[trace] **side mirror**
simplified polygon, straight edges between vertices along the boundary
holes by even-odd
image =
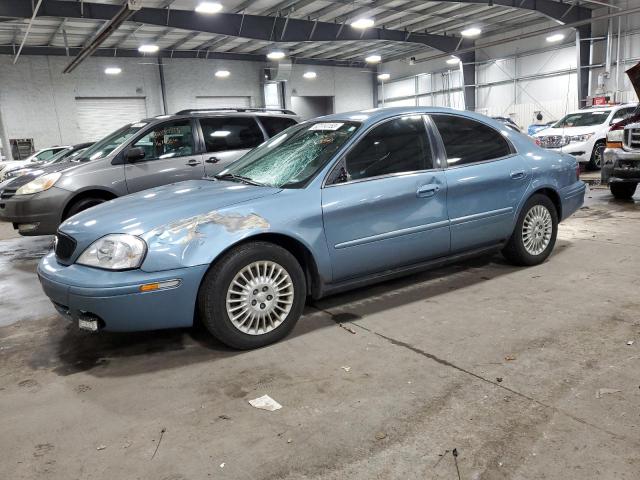
[[[142,160],[145,156],[145,152],[143,148],[139,147],[133,147],[128,150],[125,155],[128,162],[134,162]]]

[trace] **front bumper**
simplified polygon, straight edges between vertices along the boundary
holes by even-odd
[[[37,270],[38,277],[45,293],[53,303],[57,311],[65,318],[77,324],[82,320],[89,318],[98,320],[99,329],[107,331],[141,331],[191,326],[194,320],[196,301],[199,287],[208,265],[150,273],[137,270],[119,272],[102,270],[75,264],[68,266],[61,265],[56,261],[55,254],[51,252],[41,260]],[[140,286],[153,283],[166,282],[180,279],[179,286],[147,292],[140,292]]]
[[[61,220],[63,209],[73,192],[53,187],[46,191],[30,195],[15,195],[9,198],[0,198],[0,220],[12,222],[20,234],[27,236],[55,234]]]
[[[621,148],[608,148],[604,150],[603,163],[601,174],[601,179],[603,183],[627,182],[632,183],[636,183],[640,182],[640,151],[628,151]]]
[[[565,153],[571,155],[580,163],[586,163],[590,162],[593,148],[592,142],[583,142],[577,143],[575,142],[559,148],[548,148],[546,149],[558,153]]]

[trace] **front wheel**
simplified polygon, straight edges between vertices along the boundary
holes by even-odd
[[[558,226],[558,218],[556,209],[552,201],[546,195],[535,194],[526,203],[520,214],[513,233],[509,241],[503,250],[503,255],[511,262],[517,265],[530,266],[537,265],[545,261],[552,251],[556,241]]]
[[[603,156],[605,148],[605,142],[597,142],[594,147],[587,167],[590,171],[598,170],[601,169]]]
[[[615,183],[610,183],[609,187],[612,194],[616,199],[627,200],[631,199],[635,193],[637,185],[637,183],[629,182],[617,182]]]
[[[287,250],[277,245],[265,242],[253,242],[238,247],[225,254],[209,271],[205,276],[198,295],[198,306],[200,318],[210,333],[225,344],[238,349],[249,349],[261,347],[275,342],[283,338],[292,330],[303,311],[306,297],[306,284],[304,272],[295,257]]]

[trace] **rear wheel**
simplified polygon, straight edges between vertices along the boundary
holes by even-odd
[[[211,334],[227,345],[239,349],[249,349],[264,346],[282,339],[292,330],[302,313],[306,297],[306,284],[304,272],[296,259],[290,252],[279,246],[265,242],[254,242],[235,248],[223,256],[209,271],[205,276],[198,295],[198,307],[201,320]]]
[[[637,183],[629,182],[631,183],[623,182],[618,182],[614,183],[610,183],[609,187],[611,192],[616,199],[628,200],[632,198],[636,191]]]
[[[591,155],[590,160],[588,164],[588,169],[592,171],[601,169],[602,163],[603,155],[605,148],[605,142],[597,142],[595,145]]]
[[[63,220],[64,221],[73,216],[83,211],[98,205],[107,201],[107,200],[101,198],[93,197],[87,197],[78,200],[71,204],[65,213]]]
[[[557,211],[552,201],[545,195],[535,193],[526,203],[519,217],[514,231],[509,241],[503,250],[503,255],[511,262],[517,265],[530,266],[541,264],[549,256],[554,247],[557,235],[558,223]]]

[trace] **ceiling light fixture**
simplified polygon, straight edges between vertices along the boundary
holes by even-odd
[[[230,72],[227,70],[219,70],[215,72],[215,76],[219,78],[226,78],[230,76]]]
[[[350,23],[351,27],[358,29],[364,29],[368,28],[373,27],[375,23],[373,19],[369,18],[360,18]]]
[[[390,79],[390,74],[386,73],[382,73],[377,76],[378,79],[382,81],[385,81]]]
[[[479,35],[483,31],[479,28],[475,27],[470,27],[460,32],[462,36],[469,37],[471,37]]]
[[[271,59],[272,60],[279,60],[284,58],[285,57],[285,53],[282,51],[272,51],[267,54],[267,58]]]
[[[368,63],[379,63],[382,59],[382,57],[380,55],[374,54],[366,57],[365,60]]]
[[[122,71],[122,69],[118,67],[107,67],[106,69],[105,67],[104,73],[108,75],[116,75],[121,73]]]
[[[448,59],[447,58],[446,63],[452,65],[457,64],[461,61],[460,60],[459,58],[455,56],[450,56],[452,57]]]
[[[303,76],[306,79],[315,79],[317,76],[316,72],[312,71],[308,71],[304,73]]]
[[[563,40],[565,37],[565,35],[560,33],[558,34],[554,34],[550,36],[546,37],[546,41],[549,42],[557,42]]]
[[[217,2],[201,2],[196,6],[195,11],[199,13],[208,14],[214,14],[220,12],[223,8],[221,4]]]
[[[144,53],[153,53],[158,52],[159,48],[157,45],[149,44],[142,44],[138,49],[139,52]]]

